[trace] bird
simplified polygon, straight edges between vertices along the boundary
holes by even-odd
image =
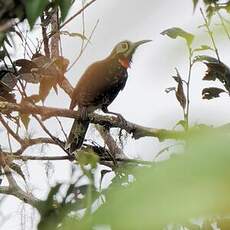
[[[132,62],[133,55],[139,46],[151,41],[152,40],[142,40],[137,42],[133,42],[126,40],[124,40],[115,45],[111,53],[104,59],[96,62],[90,65],[86,70],[76,85],[73,91],[71,98],[71,102],[69,108],[72,111],[77,105],[80,116],[80,119],[75,119],[66,142],[65,148],[69,150],[70,154],[76,151],[82,147],[87,130],[90,122],[88,118],[88,115],[98,109],[101,109],[104,113],[111,114],[115,115],[121,119],[123,117],[119,114],[108,110],[108,106],[112,103],[120,91],[123,90],[126,84],[128,76],[128,69]]]

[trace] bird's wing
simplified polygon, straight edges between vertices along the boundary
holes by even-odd
[[[85,106],[94,106],[98,107],[102,104],[105,103],[104,100],[110,100],[107,104],[111,103],[121,89],[123,89],[126,82],[127,76],[116,76],[118,75],[117,71],[110,68],[107,63],[103,61],[100,61],[93,64],[88,68],[79,81],[73,92],[71,105],[70,108],[73,109],[76,105]]]

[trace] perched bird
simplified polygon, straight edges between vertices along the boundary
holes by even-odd
[[[125,86],[127,80],[128,74],[127,70],[130,66],[132,59],[134,53],[139,46],[143,44],[152,41],[150,40],[143,40],[134,43],[126,40],[117,44],[114,48],[109,56],[103,60],[96,62],[89,66],[78,82],[73,92],[72,96],[72,100],[70,105],[70,109],[73,110],[77,105],[81,116],[80,120],[75,119],[70,132],[66,145],[66,149],[68,149],[71,153],[78,149],[82,146],[89,124],[88,113],[91,113],[97,109],[101,109],[103,112],[113,114],[119,116],[119,114],[108,111],[108,106],[111,104],[118,94]]]

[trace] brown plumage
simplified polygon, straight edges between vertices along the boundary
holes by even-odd
[[[70,109],[74,109],[77,104],[79,107],[87,107],[89,111],[93,111],[95,109],[106,107],[113,101],[121,89],[122,90],[124,87],[128,76],[127,69],[114,59],[104,59],[106,60],[99,61],[95,63],[88,67],[88,68],[79,81],[74,90],[72,96],[72,100],[70,105]]]
[[[105,59],[101,61],[96,62],[88,67],[87,69],[80,79],[75,88],[72,95],[72,100],[70,105],[70,109],[74,109],[77,105],[81,115],[81,120],[75,120],[71,129],[67,143],[66,147],[69,148],[71,153],[76,150],[80,148],[84,140],[87,129],[89,125],[89,121],[87,118],[87,114],[92,112],[98,109],[102,109],[102,111],[107,113],[116,114],[108,111],[108,107],[116,97],[120,91],[124,88],[128,77],[127,69],[132,59],[133,54],[138,46],[149,41],[150,40],[146,40],[135,43],[127,41],[120,42],[113,50],[109,56]]]

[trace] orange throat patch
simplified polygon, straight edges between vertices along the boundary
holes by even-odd
[[[120,59],[118,60],[121,65],[125,68],[128,69],[130,67],[130,63],[129,59],[125,58],[124,59]]]

